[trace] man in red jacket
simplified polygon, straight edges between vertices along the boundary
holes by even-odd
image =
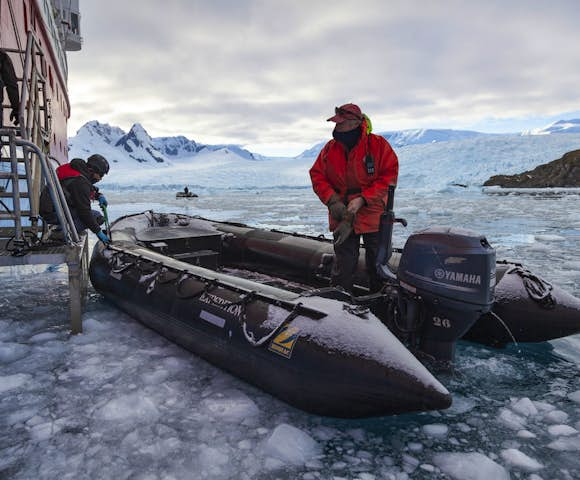
[[[360,242],[362,235],[366,253],[365,257],[371,293],[380,290],[382,283],[376,272],[375,263],[378,249],[380,217],[386,204],[389,185],[396,184],[398,173],[398,158],[388,142],[382,137],[371,133],[370,121],[357,105],[350,103],[335,109],[335,115],[327,120],[336,123],[333,133],[333,138],[324,147],[310,170],[311,179],[314,191],[329,210],[329,219],[330,229],[333,233],[335,257],[331,275],[331,283],[350,291],[353,285],[353,277],[358,263]]]

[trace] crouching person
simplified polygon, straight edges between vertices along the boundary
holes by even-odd
[[[101,206],[107,206],[106,199],[94,184],[100,181],[109,171],[109,163],[104,157],[98,154],[93,154],[85,161],[79,158],[75,158],[71,162],[62,165],[57,168],[56,172],[64,193],[76,230],[80,234],[87,229],[91,230],[102,241],[107,244],[111,242],[109,238],[99,227],[104,223],[104,217],[99,211],[91,209],[91,201],[98,201]],[[47,186],[45,186],[40,196],[40,215],[48,225],[59,225],[58,218]],[[49,239],[60,240],[64,239],[60,226]]]

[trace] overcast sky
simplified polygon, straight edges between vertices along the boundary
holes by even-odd
[[[333,0],[80,0],[83,50],[69,53],[69,82],[72,111],[69,134],[73,135],[88,120],[98,120],[127,130],[137,121],[153,136],[183,135],[202,143],[236,143],[262,154],[296,154],[330,136],[333,124],[325,122],[337,105],[354,101],[371,117],[376,131],[416,128],[460,128],[491,132],[507,132],[543,126],[556,119],[580,117],[580,43],[578,39],[580,0],[463,0],[357,0],[353,1]]]

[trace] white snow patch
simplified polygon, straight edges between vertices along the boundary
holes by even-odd
[[[519,450],[512,448],[508,449],[502,450],[500,454],[503,459],[510,467],[519,469],[528,472],[535,472],[545,467],[536,460],[530,457]]]
[[[303,431],[297,428],[287,424],[280,424],[274,430],[264,444],[264,454],[285,464],[289,464],[297,466],[303,465],[309,460],[320,454],[322,450],[319,444],[309,435]]]
[[[433,456],[433,462],[442,472],[456,480],[510,480],[510,475],[506,469],[486,456],[478,452],[472,452],[470,453],[438,453]]]

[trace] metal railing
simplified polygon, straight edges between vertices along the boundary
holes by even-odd
[[[42,47],[33,31],[28,31],[26,50],[4,48],[6,52],[24,53],[23,72],[21,80],[19,112],[18,110],[19,127],[15,128],[8,127],[0,129],[0,144],[7,147],[8,155],[1,158],[3,164],[10,162],[10,173],[4,173],[3,177],[11,181],[11,192],[4,191],[3,197],[12,199],[11,211],[0,216],[0,219],[14,220],[14,242],[25,242],[23,227],[22,216],[28,216],[30,223],[28,230],[36,237],[40,231],[38,227],[41,189],[47,185],[57,216],[68,244],[77,243],[79,239],[71,214],[55,171],[47,160],[51,134],[50,100],[47,94],[46,63]],[[23,210],[21,206],[21,198],[28,197],[28,211]],[[20,180],[26,180],[26,194],[21,192]],[[19,170],[19,163],[24,165],[24,176]],[[8,205],[2,204],[6,210]]]

